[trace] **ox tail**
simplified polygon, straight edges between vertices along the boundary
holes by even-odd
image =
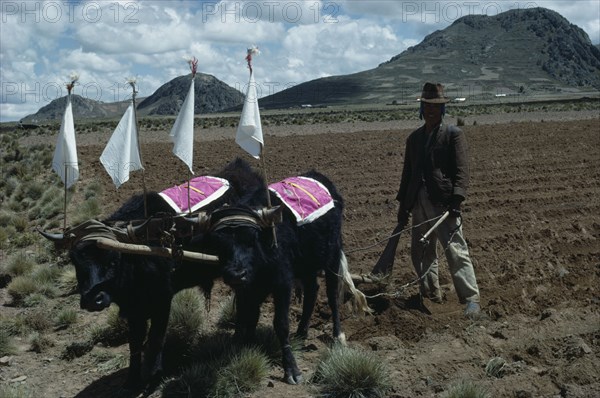
[[[341,250],[340,265],[339,271],[341,277],[343,281],[343,287],[350,291],[353,297],[354,301],[354,307],[358,312],[363,313],[371,313],[374,311],[368,306],[366,295],[356,288],[353,282],[352,277],[348,269],[348,262],[344,252]]]

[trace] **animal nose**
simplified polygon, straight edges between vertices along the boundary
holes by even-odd
[[[235,285],[239,284],[244,283],[247,281],[247,274],[246,270],[242,269],[230,269],[226,274],[226,283],[232,284]]]
[[[233,278],[240,281],[245,281],[246,279],[246,270],[237,270],[233,272]]]
[[[101,292],[97,294],[94,300],[94,304],[98,306],[98,307],[102,306],[107,302],[108,298],[106,293],[105,292]]]
[[[81,297],[80,306],[83,309],[90,311],[100,311],[106,308],[110,305],[110,297],[107,292],[101,291],[93,296],[89,295]]]

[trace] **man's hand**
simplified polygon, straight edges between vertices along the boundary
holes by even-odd
[[[464,199],[462,196],[458,195],[453,195],[450,202],[448,209],[450,217],[455,217],[453,218],[461,217],[461,204]]]
[[[398,212],[397,219],[398,225],[402,225],[402,229],[408,225],[408,222],[410,213],[407,211],[401,208],[400,208]]]

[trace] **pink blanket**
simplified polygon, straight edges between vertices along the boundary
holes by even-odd
[[[269,189],[277,195],[287,207],[291,210],[295,217],[298,225],[309,223],[317,219],[328,211],[334,207],[334,202],[328,190],[323,184],[316,180],[310,178],[300,177],[291,177],[279,182],[269,185]]]
[[[210,176],[199,176],[190,180],[189,199],[192,212],[200,209],[222,196],[229,189],[229,182],[221,178]],[[176,212],[180,214],[189,212],[188,203],[188,182],[183,183],[183,184],[166,189],[159,193],[159,194]]]

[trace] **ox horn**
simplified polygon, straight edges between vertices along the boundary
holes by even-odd
[[[37,231],[43,236],[47,239],[54,243],[56,249],[66,249],[71,247],[72,240],[75,236],[72,234],[52,233],[46,232],[38,228]]]
[[[49,233],[39,229],[38,228],[38,232],[43,236],[49,240],[56,243],[61,242],[61,241],[65,240],[64,234],[54,233]]]
[[[270,208],[263,208],[259,210],[255,210],[255,212],[258,216],[263,226],[270,226],[273,224],[282,223],[282,210],[281,206],[275,206]]]
[[[174,254],[172,249],[163,247],[152,246],[133,244],[122,243],[117,241],[106,238],[99,238],[96,242],[96,244],[99,248],[118,251],[123,253],[136,254],[148,256],[173,257]],[[214,264],[218,264],[219,260],[217,256],[196,252],[184,251],[181,253],[175,253],[178,255],[184,260]]]

